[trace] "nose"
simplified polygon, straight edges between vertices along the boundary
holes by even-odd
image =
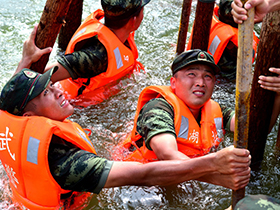
[[[196,79],[195,84],[195,86],[202,87],[206,86],[205,85],[205,82],[203,77],[202,76],[198,76]]]
[[[53,87],[53,91],[55,95],[56,98],[58,98],[62,96],[63,95],[63,91],[59,88],[57,87]]]

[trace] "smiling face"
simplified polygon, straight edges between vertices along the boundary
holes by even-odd
[[[63,91],[58,88],[54,86],[52,82],[50,82],[44,91],[39,95],[30,101],[25,108],[23,116],[43,116],[49,118],[53,120],[62,121],[72,114],[73,114],[74,109],[72,105],[65,98],[63,94]]]
[[[211,98],[215,84],[216,80],[211,67],[203,64],[193,64],[189,65],[181,70],[180,70],[170,79],[171,87],[175,93],[189,108],[196,118],[199,112],[201,107]]]

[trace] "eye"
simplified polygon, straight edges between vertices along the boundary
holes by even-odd
[[[47,87],[44,91],[44,96],[46,96],[49,91],[49,89]]]
[[[214,79],[212,78],[214,77],[210,74],[206,74],[205,77],[205,79],[210,80]]]
[[[193,72],[189,72],[188,71],[187,76],[194,77],[195,75],[195,73]]]

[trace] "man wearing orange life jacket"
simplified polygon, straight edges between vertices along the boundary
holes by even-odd
[[[134,127],[129,137],[119,145],[120,151],[124,148],[134,151],[125,155],[122,159],[132,161],[149,162],[159,160],[174,160],[179,159],[183,160],[205,155],[216,150],[223,138],[223,122],[230,130],[234,131],[234,113],[227,109],[221,110],[219,104],[211,99],[216,79],[215,75],[219,73],[219,67],[216,65],[212,56],[206,52],[197,49],[187,51],[182,53],[175,58],[172,65],[172,70],[173,76],[170,80],[171,86],[151,86],[144,89],[141,93],[139,99],[134,122]],[[215,173],[210,173],[201,177],[197,180],[219,185],[229,179],[226,175]]]
[[[144,6],[150,2],[150,0],[135,0],[129,1],[101,0],[103,11],[99,9],[87,17],[73,36],[66,50],[65,55],[60,55],[55,63],[53,63],[46,67],[46,70],[58,65],[58,70],[52,77],[53,82],[64,80],[61,84],[63,89],[68,93],[67,98],[74,98],[79,95],[88,93],[111,83],[114,84],[123,77],[132,73],[136,69],[144,69],[143,65],[137,61],[138,53],[136,45],[134,41],[134,31],[136,31],[142,22],[144,10]],[[104,18],[104,24],[100,22]]]
[[[213,13],[211,26],[209,38],[209,42],[207,52],[211,54],[214,58],[215,62],[221,69],[220,74],[227,79],[234,80],[236,76],[237,48],[238,50],[238,26],[233,20],[231,13],[231,4],[232,0],[222,0],[219,2],[219,6],[215,6]],[[253,35],[253,44],[252,48],[253,58],[254,61],[256,54],[259,40],[255,33]],[[192,37],[192,33],[188,43],[187,49],[191,49]]]
[[[174,161],[163,161],[152,163],[142,164],[138,162],[109,161],[96,155],[93,146],[80,126],[66,119],[74,110],[70,103],[65,98],[62,91],[49,80],[57,68],[53,68],[42,75],[26,68],[16,73],[7,83],[2,90],[0,98],[0,131],[2,143],[0,153],[0,158],[9,178],[14,200],[23,209],[63,209],[68,202],[63,201],[74,198],[78,202],[84,202],[79,199],[79,192],[87,192],[98,193],[104,188],[128,185],[168,185],[182,182],[204,176],[209,173],[225,174],[229,179],[221,185],[235,190],[246,186],[249,181],[250,173],[250,155],[248,150],[230,147],[209,155],[188,160]],[[26,50],[18,68],[22,67],[30,62],[36,62],[34,56],[30,59]],[[36,59],[49,50],[36,51]],[[35,36],[34,32],[31,36]]]

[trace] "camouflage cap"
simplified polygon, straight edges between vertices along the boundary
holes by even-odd
[[[194,50],[189,50],[178,55],[174,60],[171,67],[173,75],[180,70],[188,66],[189,65],[196,63],[201,63],[209,66],[213,68],[214,74],[218,74],[220,71],[220,69],[215,63],[213,56],[206,52],[199,49],[192,49]]]
[[[52,74],[56,71],[58,67],[55,67],[43,74],[41,74],[33,71],[29,69],[23,69],[18,73],[13,76],[6,84],[3,88],[1,93],[0,100],[0,109],[7,111],[12,114],[21,115],[27,103],[33,99],[41,93],[47,86],[50,81]]]
[[[128,18],[140,11],[143,6],[144,6],[151,1],[149,0],[101,0],[101,4],[105,14],[105,17],[111,19],[120,20]]]

